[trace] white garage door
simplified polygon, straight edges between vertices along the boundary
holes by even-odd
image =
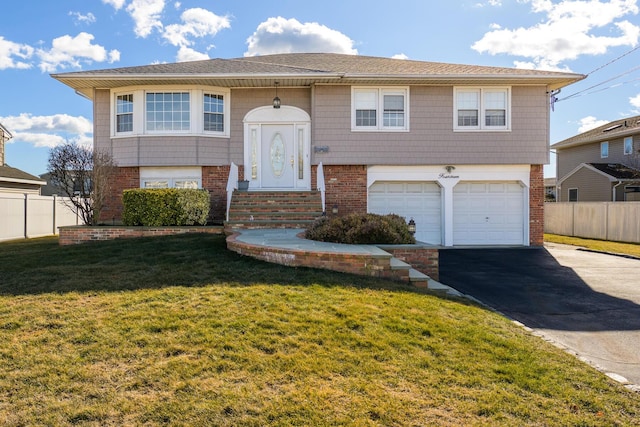
[[[460,182],[454,187],[453,202],[453,245],[524,245],[524,189],[519,183],[511,182]]]
[[[439,185],[433,182],[379,182],[374,183],[369,189],[368,208],[369,213],[384,214],[393,213],[405,217],[408,222],[412,217],[416,223],[416,240],[432,244],[441,244],[441,191]]]

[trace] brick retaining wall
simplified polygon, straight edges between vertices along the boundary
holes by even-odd
[[[92,241],[103,241],[121,238],[133,238],[194,233],[223,234],[223,227],[219,226],[168,227],[136,227],[114,226],[100,226],[96,227],[88,226],[70,226],[59,228],[59,243],[61,246],[85,243]]]

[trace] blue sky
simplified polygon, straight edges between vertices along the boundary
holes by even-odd
[[[334,52],[428,61],[569,71],[590,75],[586,80],[563,89],[551,117],[551,144],[606,122],[640,113],[640,0],[581,1],[567,0],[479,0],[443,1],[409,0],[382,1],[326,0],[309,2],[298,0],[67,0],[61,1],[24,0],[3,2],[3,18],[0,27],[0,122],[15,135],[6,148],[6,164],[36,175],[44,173],[50,148],[67,140],[90,145],[92,138],[92,104],[50,77],[51,73],[108,68],[210,58],[228,58],[285,52]],[[552,153],[552,165],[545,167],[545,176],[555,176],[554,157]]]

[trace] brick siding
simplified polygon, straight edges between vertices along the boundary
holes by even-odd
[[[113,180],[110,193],[106,198],[105,203],[100,215],[100,222],[112,223],[114,221],[121,221],[123,208],[122,198],[122,194],[125,189],[136,188],[140,188],[140,173],[138,167],[119,167]]]
[[[367,213],[367,170],[366,166],[358,165],[331,165],[323,167],[325,176],[326,198],[326,209],[329,213],[334,206],[338,206],[338,215],[344,215],[352,213]],[[314,166],[312,172],[312,180],[314,186],[317,181],[317,167]]]
[[[531,165],[530,174],[530,193],[529,198],[530,220],[529,228],[530,230],[530,246],[542,246],[544,237],[544,188],[543,165]]]

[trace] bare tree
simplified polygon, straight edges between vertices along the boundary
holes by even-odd
[[[88,148],[71,143],[67,143],[51,150],[47,168],[51,178],[51,184],[59,189],[66,198],[65,203],[70,207],[76,209],[86,225],[94,225],[98,223],[104,203],[110,193],[112,178],[116,169],[116,165],[113,159],[109,154],[101,152],[95,152]]]

